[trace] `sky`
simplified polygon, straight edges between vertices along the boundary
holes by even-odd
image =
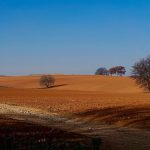
[[[102,67],[109,68],[118,65],[124,65],[127,69],[127,74],[130,74],[131,66],[140,59],[150,54],[150,0],[0,0],[0,75],[13,75],[36,74],[48,73],[53,74],[93,74],[97,68]]]

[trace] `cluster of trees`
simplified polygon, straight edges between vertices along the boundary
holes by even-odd
[[[135,63],[132,67],[132,73],[131,71],[132,76],[131,77],[136,80],[136,83],[147,90],[148,91],[150,91],[150,56],[147,57],[142,59]],[[109,69],[103,68],[105,67],[99,68],[97,69],[95,73],[97,75],[115,75],[120,76],[125,75],[126,71],[125,67],[121,66],[116,66],[114,67],[113,67]]]
[[[120,76],[125,75],[126,71],[125,67],[123,66],[116,66],[114,67],[113,67],[109,69],[103,68],[105,67],[99,68],[97,69],[95,73],[97,75],[115,75]]]

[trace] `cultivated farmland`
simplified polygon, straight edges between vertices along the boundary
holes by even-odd
[[[32,121],[52,126],[58,127],[71,132],[81,133],[87,136],[97,136],[101,137],[104,143],[103,149],[110,147],[113,149],[136,149],[136,148],[145,150],[150,148],[150,94],[136,85],[134,80],[128,77],[97,76],[87,75],[54,75],[55,79],[55,85],[51,88],[45,89],[40,87],[38,83],[40,76],[38,75],[34,75],[32,76],[16,76],[0,77],[0,113],[8,117],[15,118],[20,118],[24,120]]]

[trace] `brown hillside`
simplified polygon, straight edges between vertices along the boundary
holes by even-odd
[[[53,89],[58,90],[63,90],[82,91],[94,91],[114,93],[136,93],[143,92],[143,90],[141,89],[136,85],[134,80],[128,77],[108,77],[104,76],[82,75],[56,75],[54,76],[56,80],[55,87],[53,87]],[[40,88],[38,82],[40,76],[16,76],[18,77],[12,76],[14,77],[0,77],[0,85],[4,87],[23,88]]]

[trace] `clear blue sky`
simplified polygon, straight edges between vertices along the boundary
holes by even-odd
[[[98,67],[109,67],[117,65],[122,65],[126,66],[128,70],[137,60],[150,54],[150,0],[0,0],[0,74],[14,75],[38,73],[54,73],[77,74],[93,74]]]

